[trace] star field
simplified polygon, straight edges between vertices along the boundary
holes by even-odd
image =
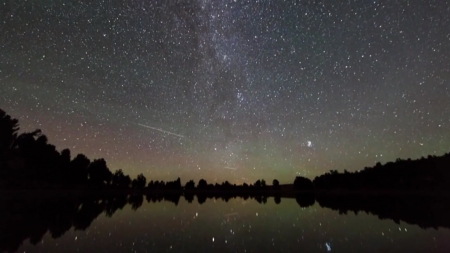
[[[204,178],[209,181],[252,182],[259,178],[279,179],[281,183],[291,183],[297,174],[311,178],[333,169],[353,171],[398,158],[416,158],[430,154],[440,155],[450,150],[450,4],[446,1],[213,1],[67,1],[7,1],[0,1],[0,108],[20,120],[22,132],[40,128],[59,149],[70,148],[73,154],[83,153],[92,158],[104,157],[112,171],[120,168],[132,176],[142,172],[149,180],[172,180],[179,176],[184,180]]]

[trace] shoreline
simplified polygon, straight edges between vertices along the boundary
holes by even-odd
[[[396,197],[427,197],[450,198],[450,191],[411,190],[323,190],[307,191],[285,190],[274,190],[270,189],[264,190],[202,190],[154,190],[144,189],[140,190],[128,189],[0,189],[0,199],[23,198],[40,198],[71,197],[75,198],[92,197],[107,197],[137,195],[159,195],[163,196],[168,195],[190,196],[197,195],[209,197],[221,196],[240,197],[265,196],[270,197],[293,198],[304,196],[309,196],[313,195],[316,197],[326,196],[339,198],[346,197],[385,197],[389,198]]]

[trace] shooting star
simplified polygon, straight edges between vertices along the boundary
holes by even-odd
[[[237,168],[235,168],[224,166],[223,168],[229,169],[232,170],[237,170]]]
[[[156,128],[141,124],[138,123],[137,125],[147,128],[158,131],[168,134],[176,136],[181,138],[185,138],[185,136],[174,133],[160,129]]]

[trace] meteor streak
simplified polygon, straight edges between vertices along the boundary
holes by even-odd
[[[138,123],[138,125],[143,127],[158,131],[168,134],[183,138],[185,138],[185,136],[174,133],[160,129],[156,128],[141,124]]]
[[[224,166],[223,168],[229,169],[232,170],[237,170],[237,168],[235,168]]]

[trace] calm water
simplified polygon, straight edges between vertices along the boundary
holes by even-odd
[[[208,199],[203,205],[195,200],[189,204],[182,196],[177,205],[171,202],[165,201],[148,203],[145,199],[140,207],[127,204],[115,212],[98,207],[98,201],[94,205],[82,204],[77,207],[80,217],[74,221],[68,222],[70,214],[65,217],[60,213],[51,218],[43,210],[58,206],[61,202],[51,202],[34,212],[33,218],[23,217],[24,213],[17,210],[20,206],[7,209],[14,214],[2,212],[8,220],[1,225],[3,249],[12,240],[7,233],[19,234],[26,230],[38,229],[45,222],[54,223],[42,238],[32,238],[36,245],[31,244],[29,239],[25,239],[16,252],[450,252],[450,230],[445,228],[435,229],[431,228],[425,229],[401,221],[399,225],[389,219],[381,220],[376,216],[364,213],[341,214],[337,211],[321,207],[317,202],[313,205],[305,208],[299,206],[295,199],[281,199],[281,203],[276,204],[273,198],[268,198],[266,204],[260,204],[254,200],[232,199],[228,201]],[[73,212],[71,208],[64,205],[68,213]],[[23,225],[24,219],[33,224]],[[7,228],[16,223],[20,225]]]

